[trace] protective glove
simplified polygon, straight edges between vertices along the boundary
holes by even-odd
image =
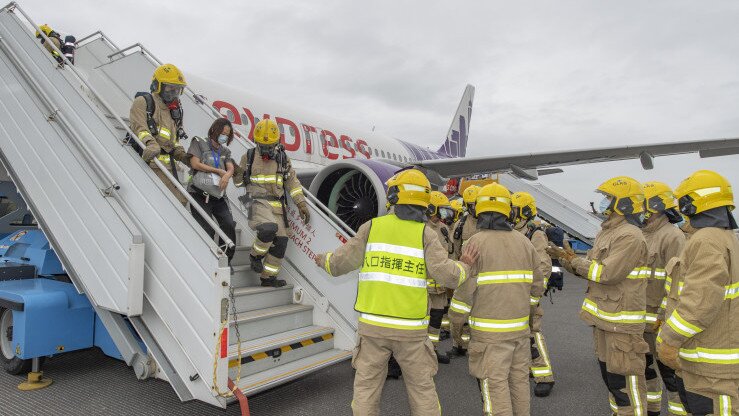
[[[190,167],[190,158],[182,146],[176,146],[173,151],[172,155],[174,159],[183,163]]]
[[[672,346],[664,342],[659,342],[661,343],[657,343],[656,348],[659,361],[668,366],[676,370],[680,368],[678,357],[678,348]]]
[[[155,158],[159,156],[161,152],[161,149],[158,143],[154,139],[149,136],[148,140],[144,143],[146,147],[143,149],[142,156],[143,160],[147,163],[151,162]]]
[[[565,260],[567,262],[571,262],[577,255],[571,250],[567,250],[561,247],[555,246],[548,246],[546,250],[547,254],[549,254],[552,258]]]
[[[653,332],[656,333],[658,332],[662,324],[662,321],[659,319],[657,319],[652,325]]]
[[[300,213],[300,216],[302,220],[305,224],[308,224],[310,220],[310,212],[308,208],[307,203],[303,202],[299,202],[297,206]]]

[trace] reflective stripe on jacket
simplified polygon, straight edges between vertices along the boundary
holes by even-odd
[[[698,229],[687,242],[679,260],[670,263],[671,288],[667,318],[658,335],[658,342],[665,342],[679,349],[680,364],[683,371],[708,377],[735,379],[739,373],[739,242],[732,231],[712,227]],[[685,283],[681,290],[680,283]]]
[[[586,297],[581,308],[580,316],[587,323],[605,331],[635,334],[643,334],[646,318],[646,286],[648,271],[646,267],[647,255],[647,245],[641,230],[637,227],[628,223],[623,216],[613,214],[602,224],[602,228],[597,235],[593,247],[585,258],[576,258],[572,260],[571,265],[576,274],[588,280],[588,289]]]

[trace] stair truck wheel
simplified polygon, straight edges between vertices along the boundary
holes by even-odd
[[[12,339],[13,325],[12,310],[5,308],[0,308],[0,363],[6,372],[13,375],[25,374],[31,371],[32,359],[23,360],[15,356]]]

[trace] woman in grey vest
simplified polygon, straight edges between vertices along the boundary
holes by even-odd
[[[223,231],[231,240],[235,242],[235,224],[225,196],[226,187],[234,172],[234,165],[231,158],[231,152],[227,147],[233,140],[233,130],[231,122],[223,117],[214,121],[209,129],[207,138],[193,137],[188,152],[192,169],[191,173],[192,179],[189,184],[188,191],[205,212],[213,217]],[[205,230],[208,235],[213,236],[214,231],[196,209],[191,207],[192,215]],[[226,252],[230,264],[236,250],[232,246]]]

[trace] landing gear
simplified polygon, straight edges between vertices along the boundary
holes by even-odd
[[[14,375],[24,374],[32,371],[32,359],[28,359],[24,360],[17,357],[13,347],[13,319],[12,310],[5,308],[0,308],[0,364],[7,373]],[[43,364],[43,357],[39,359],[39,365]]]

